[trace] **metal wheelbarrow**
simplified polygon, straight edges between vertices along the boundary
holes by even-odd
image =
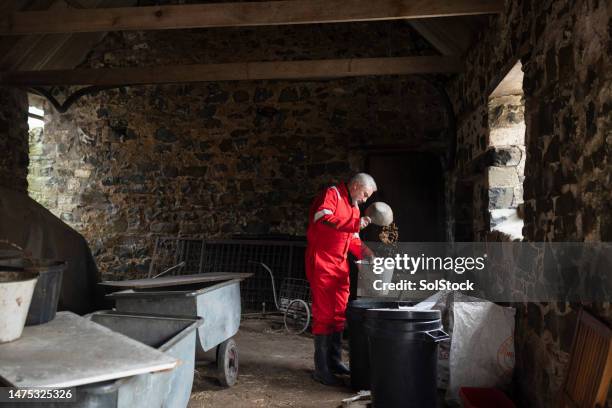
[[[203,324],[197,329],[196,344],[196,359],[204,358],[204,353],[216,347],[217,378],[222,386],[231,386],[235,384],[238,376],[239,360],[238,348],[233,337],[239,329],[241,312],[240,281],[249,274],[227,274],[241,277],[220,282],[199,283],[200,288],[193,288],[195,284],[167,287],[154,287],[143,290],[126,290],[106,295],[115,301],[116,310],[122,312],[164,315],[199,316],[203,318]],[[173,279],[188,279],[199,275],[184,275]],[[162,278],[154,281],[163,282]]]

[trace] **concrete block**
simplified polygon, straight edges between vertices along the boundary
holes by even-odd
[[[489,187],[514,187],[520,184],[519,177],[517,171],[515,167],[488,167],[488,177]]]

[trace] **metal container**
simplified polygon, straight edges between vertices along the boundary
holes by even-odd
[[[115,394],[120,405],[111,405],[128,407],[137,406],[187,407],[193,382],[195,355],[196,329],[202,325],[203,319],[196,317],[145,315],[106,311],[93,313],[89,316],[91,320],[108,328],[153,347],[179,360],[179,365],[172,371],[164,373],[157,378],[151,377],[149,381],[142,378],[131,378],[118,380],[107,384],[95,384],[79,390],[91,400],[95,398],[112,399],[109,395]],[[149,393],[148,404],[141,405],[140,399],[147,399],[142,396],[144,390]],[[138,398],[138,402],[131,400],[132,396]]]
[[[18,339],[22,334],[35,286],[38,279],[38,274],[33,272],[15,271],[4,271],[0,270],[0,343],[6,343]]]
[[[374,202],[367,208],[365,212],[366,216],[370,217],[373,223],[380,226],[386,226],[390,225],[393,221],[393,212],[390,206],[383,202]]]
[[[176,370],[144,374],[113,380],[78,386],[75,390],[75,400],[70,402],[65,401],[59,402],[49,402],[42,404],[38,402],[24,402],[6,403],[2,408],[37,408],[43,406],[47,408],[151,408],[174,407],[170,405],[162,405],[169,394],[172,374]],[[185,407],[186,405],[176,405],[177,408]]]
[[[194,319],[184,318],[181,323],[167,326],[151,320],[144,322],[135,318],[119,328],[136,333],[142,333],[139,341],[95,322],[91,318],[84,318],[69,312],[60,312],[54,320],[46,324],[26,327],[21,340],[0,345],[0,359],[5,364],[0,364],[0,383],[21,388],[37,388],[41,387],[60,388],[76,387],[75,400],[70,402],[44,403],[44,407],[63,408],[67,407],[88,408],[159,408],[172,405],[164,405],[164,401],[172,395],[171,390],[178,361],[169,353],[174,352],[178,354],[190,353],[184,358],[188,365],[192,360],[195,340]],[[14,408],[39,407],[40,403],[15,402],[0,405]],[[109,317],[104,322],[117,327]],[[116,322],[124,319],[118,316]],[[141,341],[150,342],[149,346]]]
[[[394,268],[385,268],[383,264],[378,267],[382,268],[382,273],[375,273],[375,266],[373,261],[365,260],[360,260],[355,262],[358,268],[358,278],[357,297],[374,297],[385,296],[388,294],[388,290],[375,290],[375,281],[381,281],[381,283],[391,283],[393,276]]]
[[[123,312],[136,313],[150,313],[161,315],[199,316],[204,318],[203,324],[198,328],[196,342],[196,358],[203,359],[206,352],[218,346],[217,353],[217,363],[219,374],[219,380],[223,385],[230,386],[235,383],[238,373],[238,358],[236,345],[232,338],[239,330],[241,311],[240,288],[240,279],[233,279],[225,282],[218,283],[198,289],[160,290],[156,289],[141,291],[128,290],[109,294],[108,297],[114,299],[116,310]]]

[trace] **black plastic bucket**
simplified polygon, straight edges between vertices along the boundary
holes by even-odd
[[[384,408],[435,408],[437,401],[437,360],[438,342],[449,339],[448,334],[443,331],[440,311],[436,310],[396,309],[370,309],[365,312],[365,327],[368,338],[369,348],[373,407]]]
[[[0,248],[0,267],[9,267],[7,268],[16,267],[21,267],[23,264],[22,252],[18,250],[13,249],[5,250]]]
[[[385,301],[378,299],[358,299],[353,301],[349,302],[347,309],[347,319],[349,331],[349,354],[351,386],[356,391],[370,389],[370,367],[367,337],[364,325],[365,313],[367,309],[378,308],[397,308],[400,306],[410,306],[410,302]]]
[[[66,262],[46,259],[33,259],[25,258],[18,253],[13,253],[8,256],[5,250],[0,253],[0,268],[4,270],[23,271],[33,272],[38,274],[38,279],[31,302],[26,321],[26,326],[36,325],[45,323],[54,319],[56,314],[61,290],[63,273],[66,267]]]
[[[38,281],[36,285],[26,321],[26,326],[42,324],[54,319],[57,310],[62,284],[63,273],[66,267],[66,263],[62,261],[44,260],[37,259],[33,262],[33,266],[26,266],[23,270],[39,273]]]
[[[38,280],[35,287],[28,313],[26,322],[26,326],[42,324],[54,319],[56,314],[61,290],[63,273],[66,268],[66,263],[62,261],[40,258],[32,258],[21,246],[4,239],[0,239],[0,245],[8,246],[11,249],[0,249],[0,269],[8,271],[25,271],[38,274]]]

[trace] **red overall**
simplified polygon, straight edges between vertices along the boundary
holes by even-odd
[[[307,231],[307,244],[305,271],[311,287],[313,324],[312,329],[313,334],[327,335],[344,329],[346,307],[349,295],[349,265],[347,259],[348,250],[361,260],[361,241],[359,237],[360,221],[360,212],[358,207],[352,205],[346,185],[342,184],[327,189],[314,200],[309,212],[309,223]]]

